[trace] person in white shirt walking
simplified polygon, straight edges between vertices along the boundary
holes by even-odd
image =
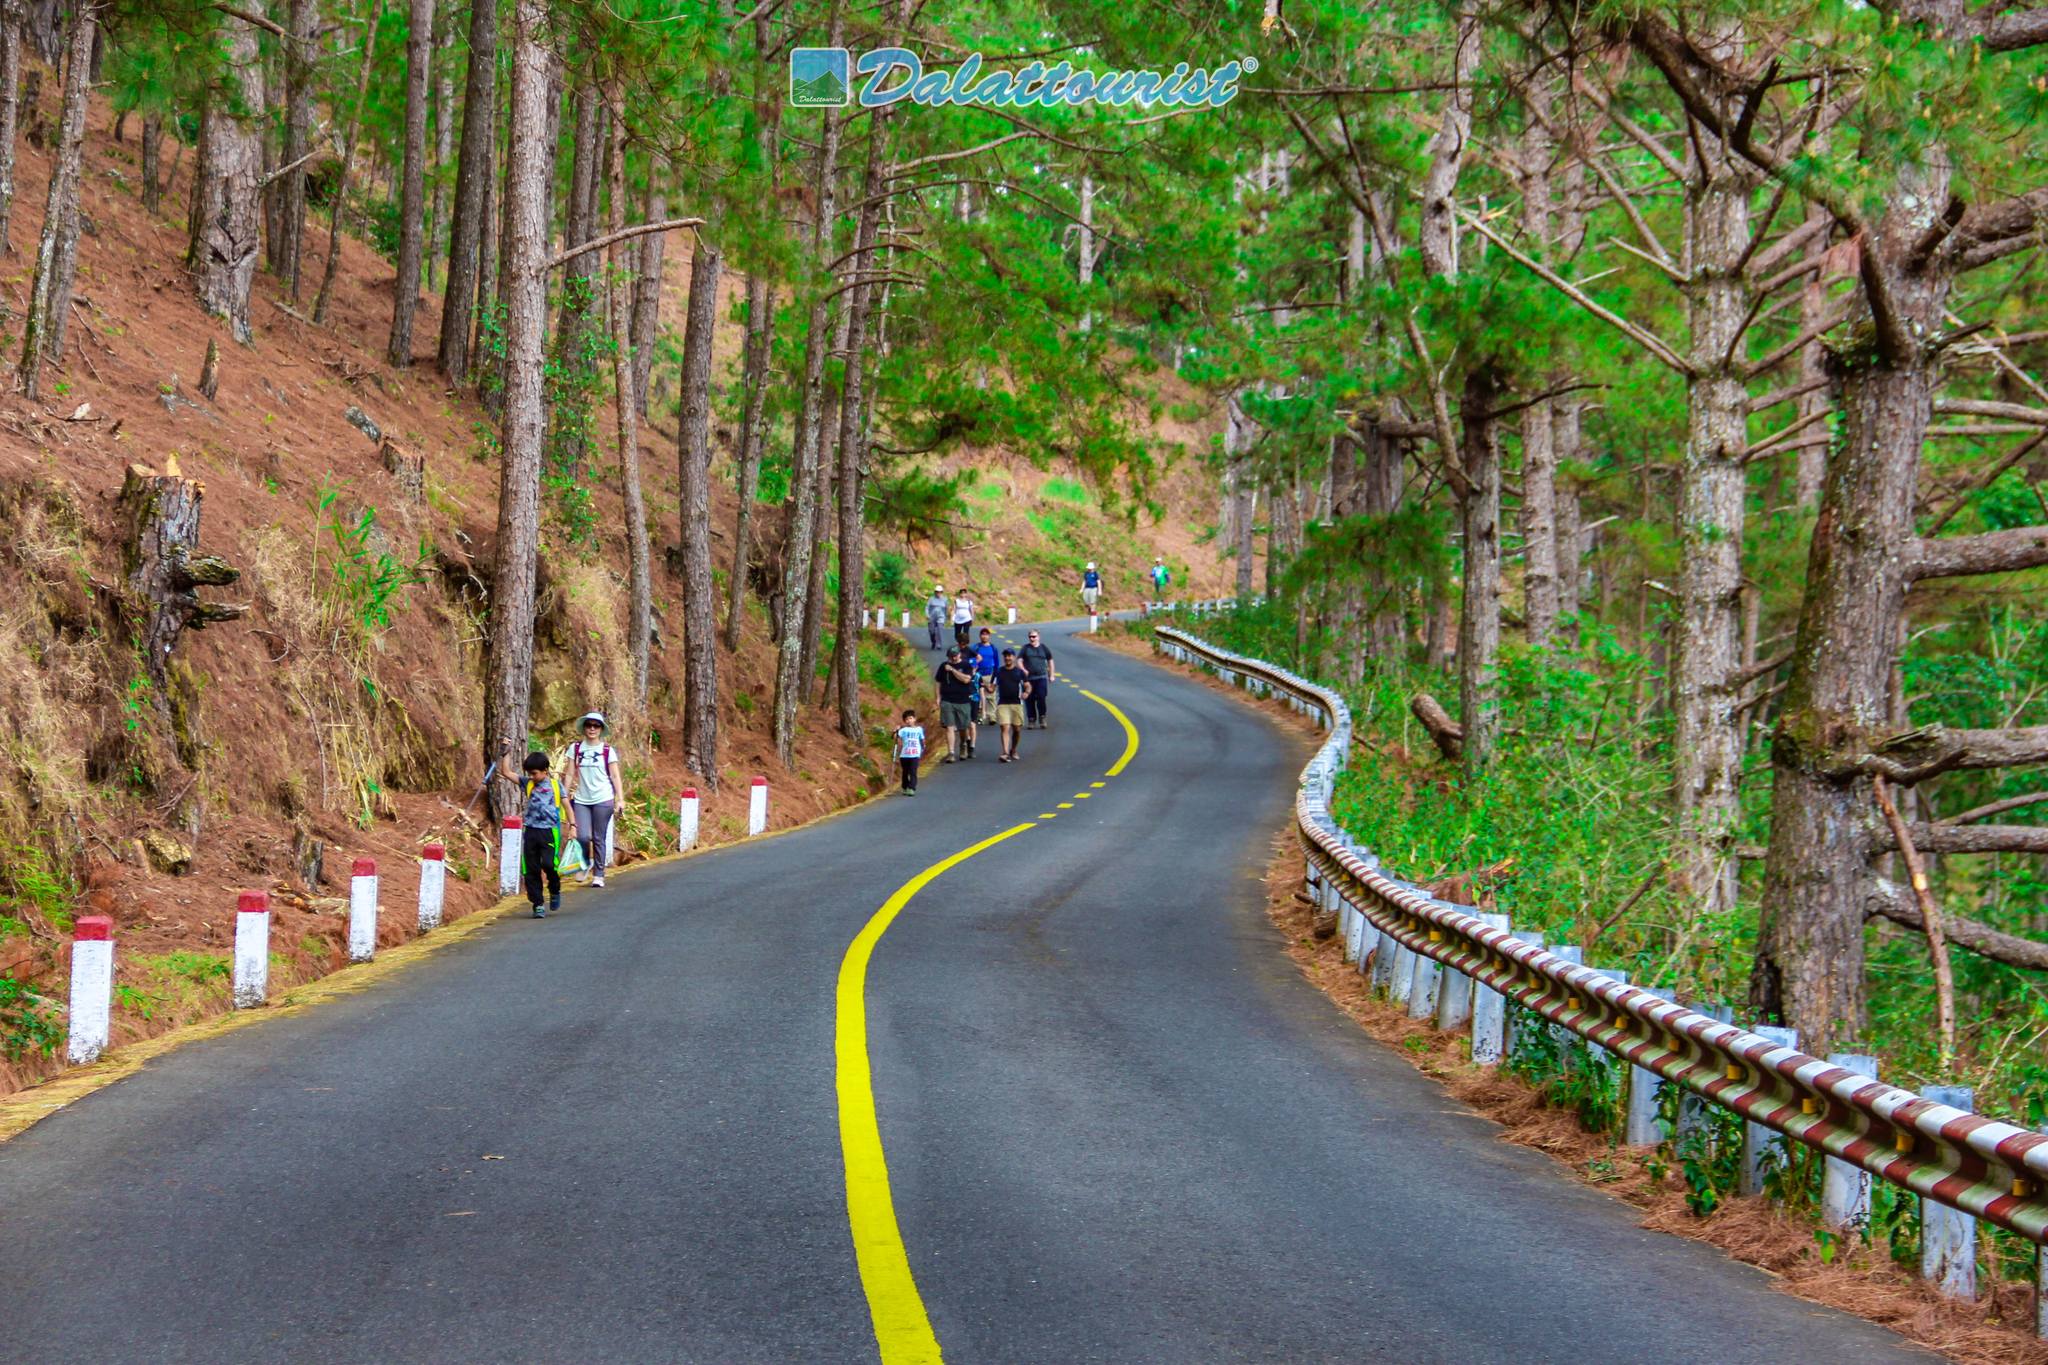
[[[624,791],[616,750],[606,741],[607,723],[602,713],[594,710],[581,718],[582,739],[571,744],[565,752],[565,776],[568,782],[576,836],[585,850],[587,865],[583,880],[593,886],[603,888],[610,829]]]
[[[918,721],[916,709],[905,709],[901,715],[901,724],[896,732],[893,753],[900,766],[901,789],[905,795],[917,795],[918,771],[925,743],[925,731]]]
[[[967,646],[972,638],[975,606],[964,587],[953,599],[952,620],[956,643],[963,646]]]

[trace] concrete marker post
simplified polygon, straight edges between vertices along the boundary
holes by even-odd
[[[1089,633],[1097,633],[1099,628],[1099,615],[1091,611],[1089,618]]]
[[[1007,617],[1006,624],[1014,626],[1017,622],[1017,608],[1013,606],[1007,608]]]
[[[71,1064],[80,1065],[96,1061],[109,1043],[114,969],[111,917],[85,916],[74,920],[68,1022],[67,1058]]]
[[[504,896],[513,894],[518,888],[520,880],[522,846],[522,826],[519,816],[507,815],[501,821],[501,840],[498,885],[499,895]]]
[[[698,791],[694,788],[686,788],[680,795],[678,810],[677,852],[686,852],[696,844],[699,835],[701,815],[701,804]]]
[[[908,629],[911,622],[911,613],[908,611],[902,611],[900,618],[900,627],[904,629]]]
[[[768,810],[768,778],[758,775],[752,778],[750,789],[748,831],[749,837],[763,834],[767,828]]]
[[[1782,1165],[1786,1152],[1784,1136],[1772,1128],[1745,1120],[1743,1127],[1743,1149],[1738,1181],[1738,1194],[1757,1195],[1765,1192],[1767,1164]],[[1798,1037],[1797,1030],[1775,1026],[1757,1025],[1751,1031],[1780,1047],[1797,1049]]]
[[[376,944],[379,878],[375,861],[369,858],[357,858],[352,864],[348,934],[349,957],[352,963],[370,962],[374,957]]]
[[[1824,1160],[1820,1215],[1823,1226],[1838,1233],[1856,1232],[1867,1224],[1870,1216],[1871,1176],[1863,1167],[1828,1155]],[[1876,1079],[1879,1073],[1876,1057],[1864,1054],[1832,1053],[1826,1059],[1829,1065],[1842,1068],[1860,1076]]]
[[[421,855],[417,930],[424,935],[442,924],[445,895],[446,854],[445,845],[438,843],[429,843],[423,847]]]
[[[1652,1146],[1662,1142],[1664,1136],[1657,1118],[1665,1081],[1655,1072],[1633,1064],[1630,1069],[1624,1121],[1624,1143],[1633,1146]],[[1667,1002],[1674,1001],[1675,993],[1667,988],[1646,988],[1648,994]]]
[[[1412,995],[1415,973],[1415,954],[1412,948],[1396,939],[1390,986],[1390,997],[1393,1003],[1406,1007]]]
[[[1500,1062],[1505,1052],[1505,997],[1491,986],[1476,981],[1472,982],[1472,1060],[1477,1065],[1494,1066]],[[1477,916],[1486,926],[1505,932],[1511,932],[1510,917],[1504,913],[1486,912]]]
[[[1921,1242],[1920,1273],[1943,1297],[1972,1301],[1976,1295],[1977,1218],[1923,1196],[1921,1203]],[[1967,1113],[1974,1112],[1974,1089],[1968,1086],[1936,1085],[1922,1089],[1922,1097]]]
[[[244,890],[239,895],[233,953],[231,1007],[238,1009],[259,1007],[266,1003],[269,965],[270,906],[267,893],[259,890]]]

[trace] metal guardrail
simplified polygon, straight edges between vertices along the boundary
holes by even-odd
[[[1331,732],[1303,772],[1296,802],[1297,831],[1313,873],[1335,892],[1353,935],[1366,928],[1378,935],[1377,948],[1360,947],[1357,960],[1398,947],[1427,958],[1642,1069],[1790,1138],[1938,1203],[2004,1227],[2038,1243],[2048,1243],[2048,1136],[1962,1110],[1861,1075],[1667,1000],[1596,969],[1576,964],[1481,920],[1474,909],[1445,902],[1386,873],[1335,820],[1329,808],[1334,782],[1352,750],[1352,720],[1341,696],[1269,663],[1222,650],[1181,631],[1163,627],[1155,631],[1159,649],[1263,694],[1278,695]]]

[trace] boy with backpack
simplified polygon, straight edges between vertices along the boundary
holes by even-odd
[[[913,709],[905,709],[901,716],[901,725],[895,733],[893,756],[900,764],[901,788],[904,794],[913,796],[917,794],[918,769],[924,748],[925,734],[923,727],[917,722],[917,712]]]
[[[561,904],[561,880],[558,866],[563,828],[572,818],[559,780],[549,772],[550,760],[544,752],[531,752],[523,762],[524,780],[521,787],[522,861],[525,888],[535,918],[545,917],[549,909],[559,911]],[[548,894],[547,905],[543,905],[543,882]]]

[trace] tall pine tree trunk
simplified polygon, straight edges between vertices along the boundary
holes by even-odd
[[[1524,564],[1524,614],[1528,644],[1537,648],[1547,647],[1553,637],[1559,612],[1557,576],[1555,483],[1557,463],[1553,406],[1548,399],[1532,403],[1522,414],[1522,499],[1520,513]],[[1550,167],[1556,148],[1542,117],[1550,107],[1545,77],[1540,73],[1530,78],[1524,95],[1534,111],[1528,122],[1518,154],[1522,194],[1522,226],[1525,249],[1538,258],[1546,256],[1553,233]]]
[[[547,0],[515,0],[507,198],[509,208],[506,329],[507,360],[502,445],[500,501],[490,613],[490,670],[485,709],[485,750],[516,767],[527,740],[533,666],[543,408],[543,334],[546,322],[547,170],[548,14]],[[501,763],[501,779],[494,793],[496,811],[511,810],[515,798],[510,775]]]
[[[644,712],[648,698],[652,626],[650,549],[639,445],[639,410],[632,398],[634,355],[625,298],[635,287],[626,264],[635,247],[630,240],[615,243],[611,253],[617,280],[613,287],[612,327],[614,379],[618,445],[623,474],[628,560],[628,652],[633,678],[633,696],[636,712]],[[611,232],[624,227],[626,138],[622,91],[615,84],[609,97],[614,107],[611,167]]]
[[[223,57],[227,66],[226,88],[207,101],[202,134],[206,144],[205,177],[195,190],[199,201],[199,230],[195,265],[198,300],[208,313],[225,319],[235,340],[246,344],[254,340],[250,317],[250,293],[261,243],[259,184],[262,162],[262,118],[265,106],[256,27],[248,21],[223,13],[219,19]]]
[[[341,240],[341,224],[345,208],[349,183],[375,51],[375,40],[382,0],[367,0],[360,61],[353,107],[344,135],[341,164],[333,188],[327,254],[312,314],[314,323],[324,323],[338,270]]]
[[[481,245],[487,220],[491,220],[490,184],[492,180],[496,94],[496,0],[470,0],[469,50],[463,106],[463,118],[443,302],[438,364],[451,383],[460,386],[469,374],[471,329],[475,324],[479,277],[487,258]]]
[[[1468,778],[1476,778],[1492,761],[1499,729],[1498,662],[1501,625],[1501,549],[1499,531],[1501,476],[1495,408],[1501,391],[1498,375],[1487,365],[1476,365],[1467,376],[1459,403],[1462,427],[1461,462],[1471,489],[1460,499],[1464,547],[1463,605],[1459,628],[1459,670],[1464,769]]]
[[[784,569],[784,607],[779,632],[773,735],[778,757],[786,767],[793,765],[797,709],[807,681],[802,669],[805,618],[818,511],[814,462],[818,459],[823,398],[823,371],[830,338],[832,275],[824,269],[832,260],[833,227],[837,214],[837,168],[843,121],[836,108],[824,112],[815,197],[816,215],[812,237],[812,298],[808,311],[804,375],[800,392],[792,464],[794,501],[790,511]],[[835,0],[830,11],[827,46],[839,46],[843,28],[842,6]]]
[[[286,27],[292,38],[284,46],[285,102],[285,130],[284,164],[290,166],[310,152],[316,80],[314,61],[317,54],[319,14],[318,0],[288,0]],[[273,270],[285,283],[287,291],[295,301],[300,295],[304,258],[303,244],[307,219],[307,166],[300,165],[284,174],[280,188],[279,232],[272,251]]]
[[[594,377],[589,353],[596,280],[600,264],[597,253],[581,252],[566,263],[554,347],[554,383],[550,390],[553,424],[549,445],[549,460],[557,471],[578,471],[587,452],[588,382]],[[596,236],[593,209],[599,162],[599,100],[587,78],[578,82],[573,99],[574,119],[570,189],[564,217],[564,249],[579,246]]]
[[[765,264],[748,277],[746,330],[743,351],[743,382],[745,398],[736,470],[738,503],[724,637],[728,650],[738,648],[746,594],[761,457],[765,439],[768,369],[773,340],[774,290],[763,272]]]
[[[684,742],[686,767],[716,789],[718,752],[716,617],[709,520],[711,376],[718,287],[722,270],[721,255],[698,234],[691,259],[691,283],[683,346],[678,439],[681,533],[684,586],[685,703]]]
[[[421,279],[425,229],[425,172],[434,0],[411,0],[406,53],[406,77],[397,270],[393,315],[385,356],[394,368],[409,368],[412,362],[412,332]]]
[[[840,732],[858,746],[864,746],[865,728],[861,712],[858,656],[860,632],[866,617],[864,511],[862,489],[866,452],[865,355],[870,314],[879,286],[865,283],[851,290],[845,341],[845,382],[840,408],[839,465],[839,532],[840,588],[834,663]],[[871,129],[854,250],[848,273],[856,279],[868,271],[881,211],[880,188],[886,119],[878,118]]]
[[[445,258],[448,226],[446,217],[448,193],[447,171],[454,149],[453,17],[455,8],[454,0],[440,0],[435,19],[433,66],[434,145],[424,265],[427,289],[435,288],[438,262]]]
[[[1679,485],[1677,530],[1680,547],[1679,606],[1673,679],[1675,848],[1672,855],[1673,881],[1688,914],[1710,914],[1731,906],[1735,887],[1731,847],[1738,810],[1741,747],[1734,677],[1740,666],[1741,555],[1746,496],[1747,390],[1739,338],[1750,313],[1752,287],[1736,269],[1750,240],[1750,200],[1756,177],[1703,128],[1693,153],[1696,177],[1688,207],[1690,284],[1687,288],[1690,329],[1689,433]],[[1733,59],[1737,42],[1727,36],[1717,49]]]
[[[68,304],[69,284],[59,278],[68,254],[64,236],[68,226],[74,234],[77,226],[77,201],[81,173],[91,54],[101,6],[85,2],[75,12],[69,34],[58,148],[48,183],[44,214],[23,334],[23,349],[18,376],[22,391],[30,400],[38,397],[42,360],[62,355],[55,342],[62,336],[54,311]]]
[[[632,400],[643,419],[647,413],[649,383],[659,335],[660,300],[664,269],[665,233],[649,233],[639,239],[635,286],[631,299],[630,336],[633,349]],[[650,159],[643,213],[644,221],[660,221],[666,218],[665,164],[658,154]]]
[[[12,251],[9,230],[15,191],[14,174],[20,103],[23,47],[19,7],[15,0],[4,0],[0,5],[0,255]]]

